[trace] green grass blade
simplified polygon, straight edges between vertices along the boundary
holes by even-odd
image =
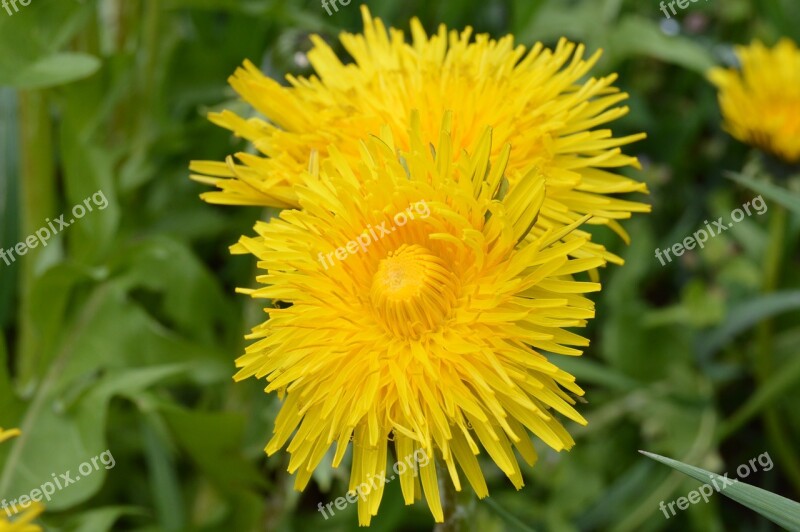
[[[713,355],[734,340],[736,336],[743,333],[760,322],[780,314],[800,308],[800,289],[791,291],[784,291],[757,297],[733,306],[728,312],[726,320],[718,327],[700,336],[697,343],[697,349],[701,357],[705,358]]]
[[[779,204],[796,214],[800,214],[800,196],[796,193],[766,181],[756,179],[742,174],[731,172],[725,172],[726,177],[758,193],[767,199]]]
[[[638,451],[645,456],[662,463],[701,482],[706,483],[710,480],[716,480],[720,486],[724,486],[719,492],[724,495],[760,514],[771,521],[788,530],[800,530],[800,504],[784,497],[734,479],[725,479],[721,476],[697,467],[693,466],[656,454],[643,451]],[[731,480],[735,480],[733,484],[729,484]]]
[[[798,385],[800,381],[800,354],[787,360],[769,381],[757,388],[744,405],[726,420],[721,426],[719,433],[719,441],[723,440],[738,430],[746,423],[765,408],[772,404],[775,399],[783,397]]]

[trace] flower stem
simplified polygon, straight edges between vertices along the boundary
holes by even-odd
[[[446,465],[440,458],[436,460],[440,494],[442,501],[444,516],[444,522],[436,524],[434,528],[434,532],[462,532],[470,529],[469,524],[471,519],[474,506],[474,502],[470,494],[469,490],[462,490],[460,493],[456,491]]]
[[[781,423],[777,407],[773,404],[766,407],[762,414],[768,436],[775,448],[782,464],[782,468],[797,493],[800,494],[800,462],[794,452],[794,447],[789,440]],[[765,262],[762,291],[767,294],[773,292],[778,288],[788,216],[785,207],[777,205],[774,209],[770,225],[770,239]],[[773,370],[772,352],[774,345],[774,321],[766,318],[758,327],[755,367],[756,378],[760,387],[766,385],[772,376]]]
[[[42,226],[47,218],[56,212],[56,175],[53,154],[53,126],[46,92],[38,90],[19,92],[20,151],[20,171],[21,235],[25,238]],[[18,374],[26,386],[36,372],[39,353],[37,335],[31,309],[31,295],[35,277],[36,255],[30,255],[20,262],[20,295],[18,359],[19,369]]]

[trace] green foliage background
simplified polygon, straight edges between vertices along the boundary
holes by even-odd
[[[109,448],[117,466],[97,472],[55,495],[41,521],[48,530],[356,530],[355,504],[326,522],[315,509],[345,493],[347,470],[320,469],[304,494],[292,491],[285,455],[263,456],[279,404],[256,380],[233,385],[233,360],[244,350],[243,334],[263,316],[258,305],[233,289],[254,284],[254,264],[250,257],[228,255],[226,248],[270,212],[207,205],[196,198],[204,188],[188,180],[188,160],[222,158],[244,147],[204,118],[208,111],[225,107],[246,111],[225,80],[246,57],[279,79],[287,72],[308,74],[302,56],[314,31],[333,41],[340,30],[359,31],[360,17],[356,1],[329,17],[317,2],[280,0],[34,0],[11,17],[0,9],[0,243],[7,249],[99,189],[111,202],[8,267],[0,262],[0,427],[22,427],[23,436],[0,447],[0,497],[14,498]],[[695,488],[700,484],[638,454],[641,448],[721,473],[768,451],[776,467],[751,475],[746,481],[794,499],[800,498],[800,369],[799,170],[775,179],[779,193],[763,194],[770,207],[663,268],[653,254],[754,197],[767,179],[757,158],[722,131],[715,92],[703,76],[708,66],[732,63],[731,45],[789,36],[800,42],[800,4],[794,0],[715,0],[693,3],[667,24],[655,0],[375,0],[367,4],[388,23],[407,30],[410,16],[419,16],[430,31],[442,22],[457,28],[469,25],[498,37],[512,31],[523,44],[553,43],[563,35],[606,51],[596,74],[619,71],[619,86],[630,93],[631,114],[613,125],[617,136],[646,130],[648,139],[626,149],[642,158],[645,170],[631,174],[649,183],[653,213],[624,223],[634,238],[630,247],[600,230],[596,236],[627,260],[626,266],[603,269],[597,316],[588,331],[593,343],[581,359],[557,358],[586,388],[588,428],[570,426],[578,446],[559,455],[538,444],[540,463],[525,471],[526,487],[517,493],[494,466],[485,465],[491,498],[464,501],[471,530],[773,530],[773,524],[720,495],[666,520],[657,507]],[[397,483],[388,486],[374,530],[429,530],[434,524],[424,503],[404,508]]]

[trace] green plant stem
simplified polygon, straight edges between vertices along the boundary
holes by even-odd
[[[509,512],[490,497],[488,497],[483,501],[508,523],[513,525],[515,530],[519,530],[521,532],[535,532],[535,529],[531,528]]]
[[[53,127],[48,102],[47,94],[43,91],[24,91],[19,94],[20,146],[20,169],[21,239],[25,239],[45,224],[45,220],[56,212],[56,190],[55,165],[53,157]],[[37,370],[37,360],[42,354],[38,348],[39,340],[35,327],[35,317],[31,315],[31,296],[35,275],[36,258],[42,255],[31,253],[18,262],[21,268],[20,283],[19,342],[19,373],[24,387]]]
[[[437,458],[436,465],[439,482],[439,488],[442,504],[444,516],[444,521],[435,525],[434,532],[457,532],[460,531],[456,517],[456,509],[457,505],[455,488],[449,480],[446,465]]]
[[[768,436],[778,454],[782,469],[798,494],[800,494],[800,463],[781,423],[778,409],[774,404],[764,407],[762,414]],[[776,291],[779,283],[788,215],[784,207],[778,205],[773,208],[773,214],[770,224],[770,239],[765,262],[762,290],[766,294]],[[773,364],[772,355],[774,343],[774,320],[766,319],[758,326],[757,349],[755,360],[755,373],[759,388],[766,386],[773,375]]]
[[[437,458],[436,463],[439,482],[439,489],[442,502],[444,517],[444,522],[436,524],[434,528],[434,532],[461,532],[469,529],[472,510],[474,506],[469,490],[463,490],[460,494],[456,491],[446,465],[442,460]]]

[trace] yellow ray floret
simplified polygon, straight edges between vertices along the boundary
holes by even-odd
[[[43,512],[44,508],[40,503],[33,502],[16,514],[10,515],[19,507],[15,506],[13,512],[8,505],[4,506],[4,510],[0,511],[0,532],[41,532],[42,528],[32,522]],[[5,430],[0,427],[0,444],[20,435],[19,429],[9,429]]]
[[[303,489],[328,450],[335,445],[334,468],[352,448],[350,490],[360,489],[359,523],[366,526],[377,512],[383,492],[383,479],[393,475],[387,468],[390,441],[398,462],[415,455],[414,467],[400,468],[399,481],[407,505],[423,494],[436,521],[443,521],[435,462],[446,464],[448,479],[460,491],[463,477],[480,498],[489,494],[477,457],[485,453],[519,490],[524,484],[516,454],[532,465],[536,460],[531,433],[559,452],[575,444],[559,420],[560,415],[584,425],[585,420],[574,408],[573,395],[583,395],[573,376],[558,368],[543,352],[578,356],[589,341],[565,329],[583,326],[594,314],[593,303],[583,295],[600,289],[597,283],[575,281],[572,275],[604,265],[601,258],[570,259],[569,255],[583,244],[582,239],[562,240],[585,218],[559,230],[532,231],[546,197],[544,179],[536,170],[519,177],[516,194],[499,194],[513,149],[508,144],[495,151],[488,128],[477,135],[479,141],[454,158],[462,139],[445,125],[434,144],[426,143],[421,123],[414,119],[407,149],[399,150],[390,126],[360,145],[357,164],[334,147],[325,161],[314,156],[296,191],[300,210],[284,210],[278,218],[256,224],[257,237],[243,237],[232,251],[255,254],[264,273],[258,277],[260,287],[242,292],[283,303],[265,309],[270,318],[248,336],[253,342],[237,362],[237,380],[254,377],[268,381],[266,392],[278,392],[284,400],[266,451],[270,455],[287,446],[297,489]]]
[[[32,502],[24,510],[8,519],[5,511],[0,512],[0,532],[41,532],[43,528],[32,522],[44,511],[44,507],[40,503]]]
[[[264,75],[249,61],[230,78],[231,85],[263,118],[243,118],[230,111],[210,114],[210,120],[252,143],[261,155],[241,153],[224,163],[205,161],[192,162],[193,178],[219,188],[202,196],[211,203],[284,207],[300,205],[294,187],[314,150],[326,159],[332,145],[354,165],[359,158],[359,141],[388,123],[399,149],[409,149],[409,118],[415,110],[421,118],[421,133],[425,142],[436,142],[443,117],[452,111],[452,156],[475,144],[486,125],[493,127],[495,143],[492,155],[497,157],[505,143],[513,146],[506,173],[513,189],[534,167],[547,179],[546,196],[537,223],[543,228],[568,225],[589,213],[593,224],[606,224],[628,239],[618,220],[629,218],[633,212],[648,212],[650,206],[617,198],[616,194],[648,191],[644,184],[617,174],[614,169],[629,166],[639,168],[636,158],[622,154],[621,147],[645,137],[641,134],[615,138],[607,125],[627,113],[629,108],[617,105],[628,97],[613,86],[616,75],[586,79],[600,55],[600,51],[585,59],[585,47],[561,39],[553,50],[538,43],[528,50],[508,36],[495,41],[484,34],[473,36],[470,27],[460,33],[441,26],[436,34],[428,37],[417,19],[411,21],[411,43],[406,41],[402,31],[387,28],[363,6],[364,34],[343,34],[340,41],[355,62],[344,64],[321,38],[313,37],[313,48],[307,55],[317,74],[308,79],[289,76],[287,87]],[[622,261],[591,244],[587,249],[616,262]]]
[[[741,46],[736,49],[741,65],[741,69],[730,69],[714,68],[709,73],[709,79],[719,88],[719,100],[727,131],[738,140],[764,150],[789,163],[800,162],[800,51],[795,43],[785,37],[771,50],[756,40],[749,46]]]
[[[0,427],[0,444],[12,438],[16,437],[20,435],[19,429],[5,429],[5,430]]]
[[[44,510],[43,505],[37,502],[32,502],[23,510],[9,518],[6,511],[0,512],[0,532],[41,532],[42,528],[33,522]]]

